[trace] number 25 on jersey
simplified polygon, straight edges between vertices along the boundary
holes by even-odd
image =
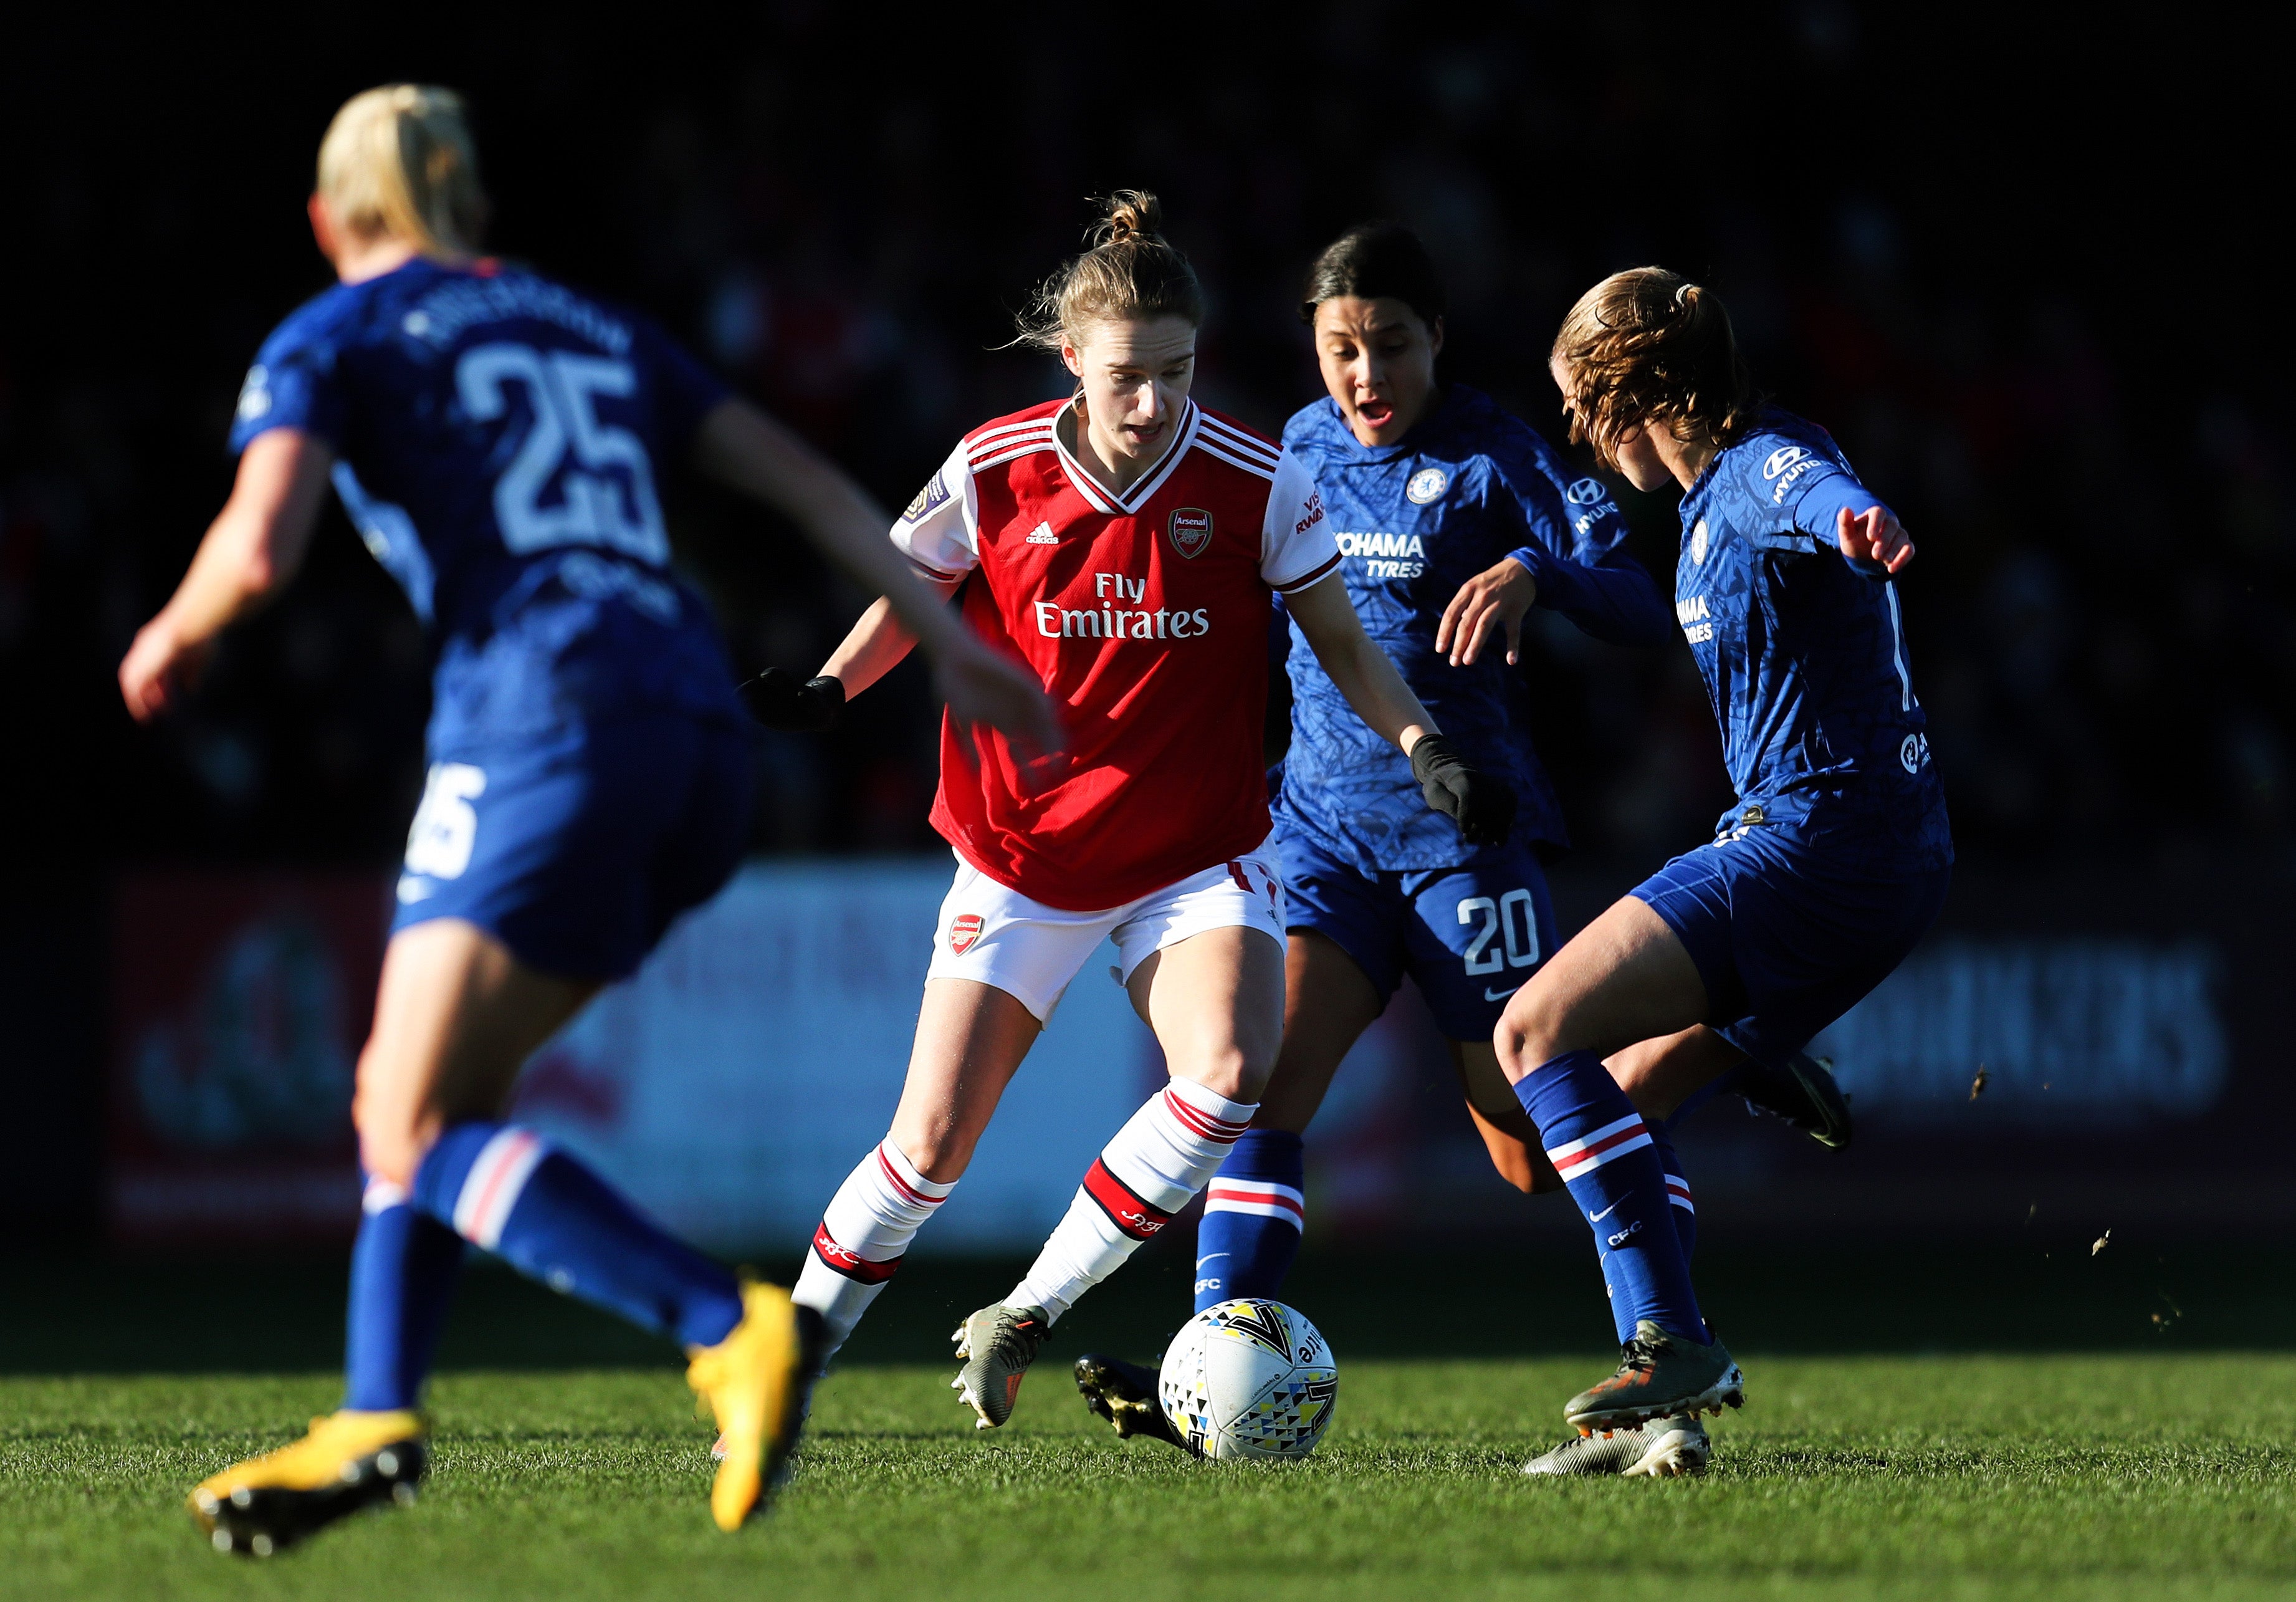
[[[455,374],[459,401],[471,418],[486,423],[506,415],[512,385],[524,389],[532,417],[527,431],[496,484],[493,504],[506,548],[518,555],[562,546],[603,546],[660,566],[668,561],[668,543],[646,450],[636,434],[598,419],[596,399],[636,394],[636,375],[627,361],[505,342],[477,345],[460,357]]]

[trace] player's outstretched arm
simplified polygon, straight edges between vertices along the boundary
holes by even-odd
[[[308,551],[334,457],[329,447],[299,429],[278,428],[258,434],[242,453],[231,497],[206,533],[182,582],[166,606],[140,629],[119,669],[119,681],[127,710],[138,721],[147,721],[175,708],[197,680],[222,632],[283,588],[299,569]]]
[[[880,605],[906,637],[878,670],[880,674],[920,642],[933,657],[940,689],[954,716],[994,726],[1024,750],[1057,751],[1062,743],[1052,705],[1032,674],[989,652],[910,570],[885,536],[891,522],[844,472],[757,407],[735,397],[721,402],[705,418],[696,439],[695,461],[704,472],[793,518],[817,547],[885,600]],[[857,693],[858,686],[848,680],[847,694]]]

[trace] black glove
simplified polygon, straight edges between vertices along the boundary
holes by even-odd
[[[845,703],[845,691],[840,680],[832,677],[819,677],[801,682],[791,670],[773,666],[741,686],[742,696],[756,720],[770,728],[818,733],[833,727]]]
[[[1465,842],[1472,846],[1502,844],[1509,835],[1518,801],[1508,785],[1479,771],[1461,756],[1452,743],[1439,735],[1423,735],[1411,750],[1411,766],[1429,807],[1455,819]]]

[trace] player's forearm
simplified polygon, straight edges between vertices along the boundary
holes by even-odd
[[[260,608],[290,582],[305,557],[332,456],[324,447],[294,431],[280,430],[258,436],[244,452],[231,498],[208,529],[180,585],[156,620],[186,647],[203,645]]]
[[[849,700],[866,689],[905,659],[916,643],[915,637],[905,628],[885,599],[880,598],[871,605],[823,665],[820,675],[839,679]]]
[[[1663,645],[1672,638],[1676,624],[1669,604],[1646,570],[1622,553],[1598,565],[1550,556],[1535,563],[1525,557],[1544,553],[1519,551],[1510,554],[1532,571],[1539,586],[1538,604],[1561,612],[1583,632],[1611,644],[1646,647]]]
[[[1308,637],[1324,670],[1355,711],[1371,729],[1407,753],[1421,735],[1439,732],[1436,724],[1384,653],[1358,627],[1352,631],[1353,637],[1319,640],[1311,633]]]

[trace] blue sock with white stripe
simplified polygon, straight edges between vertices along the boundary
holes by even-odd
[[[346,1324],[344,1409],[363,1412],[416,1409],[460,1272],[465,1245],[453,1231],[419,1210],[404,1189],[383,1179],[369,1179],[364,1189],[361,1222],[352,1253]]]
[[[466,1239],[496,1254],[525,1274],[690,1347],[714,1345],[730,1334],[743,1314],[738,1282],[728,1269],[662,1231],[573,1158],[519,1126],[469,1121],[445,1130],[414,1177],[414,1204]]]
[[[1515,1084],[1517,1097],[1540,1132],[1541,1143],[1594,1232],[1620,1342],[1632,1338],[1638,1319],[1650,1319],[1664,1330],[1704,1344],[1711,1339],[1698,1309],[1660,1160],[1649,1130],[1595,1052],[1580,1050],[1552,1059]]]
[[[1198,1236],[1194,1301],[1197,1312],[1236,1297],[1275,1297],[1297,1254],[1304,1227],[1303,1138],[1289,1131],[1251,1129],[1240,1137],[1209,1186]]]
[[[1693,1255],[1696,1235],[1695,1209],[1685,1171],[1670,1140],[1672,1119],[1646,1126],[1651,1136],[1653,1150],[1657,1153],[1667,1187],[1672,1217],[1685,1266]]]

